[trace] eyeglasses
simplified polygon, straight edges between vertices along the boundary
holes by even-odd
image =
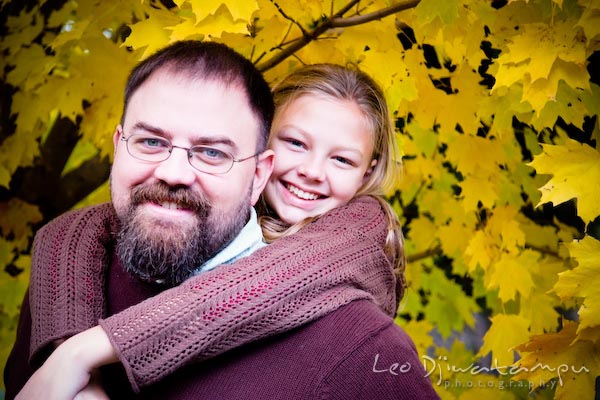
[[[188,148],[173,145],[168,139],[156,136],[143,134],[133,134],[126,138],[122,135],[121,140],[126,142],[126,146],[129,154],[135,158],[144,161],[158,163],[167,160],[175,147],[186,151],[190,165],[198,171],[211,174],[225,174],[231,170],[235,162],[242,162],[257,156],[261,153],[260,152],[245,158],[239,159],[235,159],[231,154],[215,148],[206,146],[195,146]]]

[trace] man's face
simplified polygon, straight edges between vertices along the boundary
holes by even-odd
[[[114,135],[115,153],[111,176],[111,193],[114,206],[122,224],[117,251],[127,269],[143,278],[155,280],[162,279],[171,284],[176,284],[188,277],[190,272],[210,258],[237,235],[248,219],[250,208],[257,200],[272,169],[272,151],[243,162],[235,163],[227,174],[207,174],[194,169],[188,161],[188,151],[175,147],[169,158],[161,162],[146,162],[130,156],[125,140],[132,135],[149,135],[168,140],[172,145],[187,148],[204,145],[232,154],[235,159],[245,158],[255,153],[258,139],[259,126],[242,89],[233,85],[228,87],[217,81],[200,81],[160,71],[155,73],[131,96],[122,126],[118,127]]]

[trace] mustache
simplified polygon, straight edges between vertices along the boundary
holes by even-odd
[[[160,204],[166,202],[175,203],[180,208],[188,209],[202,216],[207,216],[208,211],[211,207],[209,200],[201,193],[196,193],[184,186],[171,186],[161,181],[150,184],[143,184],[132,189],[131,194],[131,206],[134,207],[144,203],[155,203]]]

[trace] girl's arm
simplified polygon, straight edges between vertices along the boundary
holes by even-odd
[[[222,266],[210,272],[191,278],[180,285],[100,322],[106,332],[128,374],[134,390],[159,380],[192,360],[206,359],[248,342],[292,329],[324,315],[353,300],[369,297],[389,314],[394,314],[396,310],[395,286],[396,282],[391,264],[382,249],[387,231],[387,224],[379,202],[372,198],[363,197],[346,206],[333,210],[293,235],[281,239],[230,266]]]
[[[32,321],[30,344],[30,364],[35,365],[49,353],[56,343],[84,330],[97,325],[99,319],[105,316],[105,274],[111,252],[113,233],[117,231],[117,219],[111,203],[98,205],[69,212],[58,217],[39,230],[34,238],[29,294],[29,299]]]
[[[355,299],[368,298],[380,305],[388,314],[394,314],[397,306],[395,295],[396,282],[390,261],[382,250],[387,231],[387,224],[379,202],[373,198],[363,197],[328,213],[290,237],[283,238],[230,266],[225,266],[189,279],[178,286],[100,322],[127,372],[134,390],[157,381],[192,360],[206,359],[248,342],[294,328],[322,316]]]

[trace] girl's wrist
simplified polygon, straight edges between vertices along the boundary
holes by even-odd
[[[104,330],[99,326],[95,326],[68,339],[62,344],[58,348],[67,358],[71,362],[88,371],[91,371],[101,366],[119,361],[116,354]]]

